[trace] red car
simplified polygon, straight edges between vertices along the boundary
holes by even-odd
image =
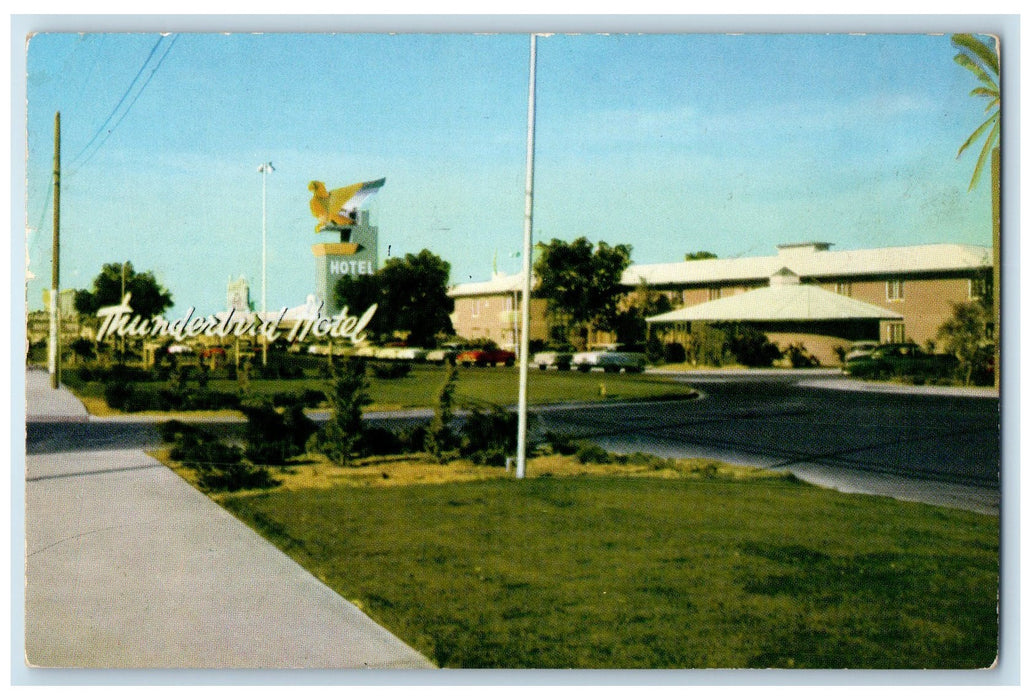
[[[513,366],[515,362],[515,354],[510,351],[499,349],[476,349],[463,351],[456,356],[456,363],[466,367],[475,366],[481,367],[502,365],[507,366]]]

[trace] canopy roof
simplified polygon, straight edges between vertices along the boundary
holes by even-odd
[[[744,321],[753,322],[788,321],[826,321],[888,319],[903,319],[902,314],[810,285],[771,286],[692,306],[682,308],[647,318],[648,323],[666,323],[700,321],[723,322]]]

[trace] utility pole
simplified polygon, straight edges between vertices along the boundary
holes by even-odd
[[[49,369],[51,376],[51,385],[53,389],[59,388],[61,380],[60,333],[59,292],[60,253],[59,240],[60,208],[60,112],[55,112],[54,139],[53,182],[54,195],[53,205],[52,281],[50,299],[50,330]]]
[[[526,186],[524,220],[523,261],[523,280],[521,318],[518,419],[516,476],[520,479],[525,477],[527,444],[527,395],[530,316],[529,314],[532,266],[532,241],[534,162],[535,102],[536,34],[530,34],[530,56],[529,79],[527,152],[526,161]]]

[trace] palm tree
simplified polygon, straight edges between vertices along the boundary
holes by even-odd
[[[987,133],[972,175],[968,191],[976,186],[990,155],[992,198],[993,248],[993,310],[995,333],[995,386],[1000,386],[1000,342],[1001,338],[1000,313],[1000,150],[999,146],[1001,122],[1000,63],[997,42],[988,43],[969,34],[957,34],[952,37],[952,43],[959,51],[954,59],[956,63],[973,73],[980,83],[969,95],[988,99],[985,111],[990,115],[968,138],[958,150],[957,159],[970,146]]]

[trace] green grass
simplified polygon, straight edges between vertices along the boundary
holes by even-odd
[[[534,404],[555,403],[569,401],[593,401],[685,397],[693,392],[689,386],[665,378],[642,375],[541,371],[533,370],[528,383],[529,401]],[[431,365],[415,365],[407,377],[387,380],[370,377],[370,396],[374,402],[366,410],[434,407],[445,373],[445,368]],[[461,403],[514,405],[518,400],[518,368],[460,368],[456,399]],[[330,380],[306,378],[293,380],[250,379],[249,392],[256,396],[270,396],[279,392],[301,392],[307,389],[326,389]],[[103,398],[103,385],[98,382],[67,382],[81,398]],[[234,393],[240,387],[236,380],[212,379],[206,384],[209,390]],[[161,389],[167,382],[139,382],[141,388]],[[196,382],[192,379],[187,385],[195,388]]]
[[[997,637],[998,519],[959,511],[823,490],[790,480],[679,480],[602,476],[585,476],[369,488],[340,487],[223,498],[223,503],[314,574],[441,666],[488,668],[984,668],[995,662]]]

